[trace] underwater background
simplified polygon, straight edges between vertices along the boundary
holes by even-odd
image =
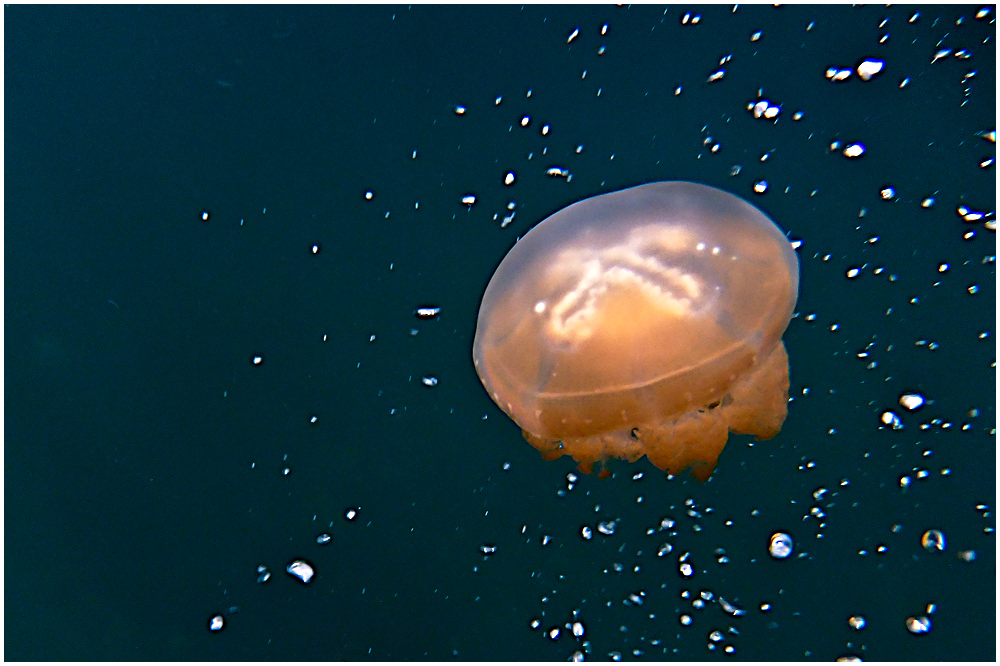
[[[995,9],[991,6],[253,6],[5,6],[5,660],[832,660],[994,660],[996,647]],[[784,338],[791,365],[790,413],[779,436],[765,443],[733,435],[708,483],[665,475],[647,462],[610,461],[611,478],[579,474],[570,458],[545,462],[483,390],[470,359],[479,301],[495,267],[518,238],[552,212],[589,196],[657,180],[692,180],[724,189],[757,205],[796,241],[801,268],[799,305]],[[775,560],[767,549],[777,531],[793,538],[792,556]],[[307,585],[284,571],[299,559],[316,571]],[[866,59],[885,64],[869,81],[855,69]],[[860,159],[843,154],[860,142]]]

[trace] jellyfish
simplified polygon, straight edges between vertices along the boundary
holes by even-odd
[[[613,457],[633,462],[644,456],[657,468],[677,475],[687,469],[701,482],[709,479],[731,432],[768,440],[778,433],[787,415],[789,379],[788,357],[781,338],[791,318],[798,291],[798,258],[784,234],[763,212],[735,195],[693,182],[671,181],[650,183],[582,200],[554,213],[530,230],[505,256],[487,286],[480,307],[473,346],[474,367],[490,397],[522,429],[523,437],[549,461],[569,454],[587,474]]]

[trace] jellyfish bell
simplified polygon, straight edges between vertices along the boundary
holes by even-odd
[[[644,455],[657,467],[675,474],[689,468],[698,480],[708,479],[731,432],[767,439],[777,434],[787,414],[788,360],[781,337],[792,315],[798,291],[798,259],[782,231],[760,210],[730,193],[697,183],[673,181],[651,183],[582,200],[547,217],[516,243],[497,268],[482,298],[473,347],[474,364],[485,389],[501,409],[521,427],[525,438],[549,460],[570,454],[584,473],[611,457],[634,461]]]

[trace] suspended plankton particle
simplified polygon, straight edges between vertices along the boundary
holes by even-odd
[[[987,141],[991,143],[996,143],[996,130],[991,130],[989,131],[985,131],[979,134],[980,137]]]
[[[572,628],[573,635],[578,638],[583,636],[585,633],[585,626],[580,622],[578,621],[573,623]]]
[[[271,576],[271,572],[266,565],[259,565],[257,568],[258,575],[256,581],[257,583],[261,584],[265,583],[269,581]]]
[[[921,207],[926,208],[930,208],[934,205],[936,201],[934,197],[927,197],[921,201]]]
[[[216,632],[221,631],[224,627],[225,623],[222,615],[216,615],[210,618],[208,627],[209,631]]]
[[[317,544],[324,545],[330,543],[332,539],[331,535],[327,533],[322,533],[317,536],[316,539]]]
[[[890,426],[895,430],[903,429],[904,426],[898,416],[894,412],[886,411],[881,416],[881,421],[885,426]]]
[[[512,170],[505,175],[504,184],[508,186],[512,185],[516,179],[516,175]]]
[[[746,614],[746,611],[735,606],[726,601],[725,599],[720,596],[718,600],[720,605],[725,612],[733,616],[741,616]]]
[[[520,125],[523,127],[527,127],[530,123],[530,116],[526,115],[521,118]]]
[[[944,551],[946,548],[946,539],[944,535],[940,530],[932,529],[925,532],[921,538],[921,544],[927,551]]]
[[[429,319],[437,317],[440,314],[441,308],[436,306],[420,306],[414,311],[415,317],[422,319]]]
[[[751,42],[755,42],[759,40],[762,36],[762,31],[756,31],[756,32],[752,34],[750,40]]]
[[[308,584],[314,576],[314,570],[312,566],[303,560],[295,560],[287,565],[286,570],[290,575],[298,579],[304,584]]]
[[[884,67],[884,61],[875,59],[867,59],[858,65],[856,72],[860,78],[866,82],[881,72]]]
[[[896,197],[896,191],[892,186],[887,186],[880,191],[880,195],[883,200],[890,200]]]
[[[900,405],[911,411],[915,411],[924,405],[926,401],[922,395],[914,393],[905,393],[900,396],[899,401]]]
[[[791,536],[785,533],[777,532],[772,535],[770,541],[769,552],[772,557],[776,559],[784,559],[790,556],[793,551],[793,541]]]
[[[546,172],[548,176],[553,177],[561,177],[569,179],[570,177],[570,171],[565,168],[557,166],[553,166],[548,168]]]
[[[859,631],[863,629],[866,625],[866,621],[864,617],[859,615],[853,615],[848,620],[848,624],[854,629]]]
[[[471,207],[476,203],[476,196],[472,194],[467,194],[462,197],[461,202],[465,205]]]
[[[851,267],[846,273],[846,277],[849,279],[853,279],[857,277],[861,274],[861,269],[856,267]]]
[[[573,30],[571,34],[568,36],[567,43],[570,43],[578,36],[580,31],[578,27],[577,28]]]
[[[758,194],[762,194],[766,192],[768,188],[768,183],[765,179],[754,183],[753,187],[753,191]]]
[[[936,52],[931,61],[931,65],[941,59],[945,58],[951,54],[951,49],[941,49]]]
[[[866,148],[863,143],[852,143],[844,148],[843,153],[844,156],[850,158],[857,158],[865,154]]]
[[[983,212],[973,210],[961,204],[956,210],[957,214],[963,218],[963,221],[972,223],[980,221],[986,216]]]
[[[725,69],[720,69],[713,73],[708,76],[707,82],[713,82],[722,79],[725,75]]]
[[[457,115],[462,115],[466,113],[466,107],[462,105],[456,105],[454,108],[454,113]]]
[[[438,382],[437,378],[433,376],[423,376],[421,380],[424,386],[432,387],[437,386]]]
[[[781,110],[780,106],[776,105],[765,99],[747,105],[748,110],[757,118],[773,119],[779,114]]]
[[[911,617],[906,619],[906,626],[907,630],[914,634],[923,634],[929,632],[931,628],[931,621],[926,616],[921,616],[919,617]]]
[[[851,76],[852,72],[850,69],[846,69],[834,67],[831,67],[826,70],[825,74],[826,78],[832,81],[842,81],[846,80]]]
[[[366,191],[364,195],[366,200],[372,200],[374,196],[374,195],[373,191],[368,190],[370,191]]]

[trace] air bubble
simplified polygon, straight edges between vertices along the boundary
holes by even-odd
[[[421,306],[414,311],[415,317],[422,319],[431,319],[437,317],[441,311],[441,307],[431,306]]]
[[[901,429],[904,427],[897,414],[891,411],[884,411],[881,416],[881,422],[885,425],[890,426],[895,430]]]
[[[308,584],[314,576],[314,569],[309,563],[303,560],[295,560],[287,565],[286,570],[290,575],[298,579],[304,584]]]
[[[791,536],[785,533],[779,532],[773,534],[770,540],[769,554],[776,559],[784,559],[790,556],[793,551],[793,541]]]
[[[944,535],[940,530],[932,529],[925,532],[921,538],[921,544],[927,551],[944,551],[946,548],[946,539]]]
[[[926,616],[920,616],[918,617],[909,617],[906,621],[906,626],[907,630],[914,634],[923,634],[929,632],[931,628],[931,621]]]
[[[846,157],[851,158],[857,158],[862,156],[866,151],[866,147],[861,143],[852,143],[845,147],[842,154]]]
[[[867,81],[880,73],[884,66],[884,61],[875,59],[867,59],[858,65],[856,72],[863,81]]]

